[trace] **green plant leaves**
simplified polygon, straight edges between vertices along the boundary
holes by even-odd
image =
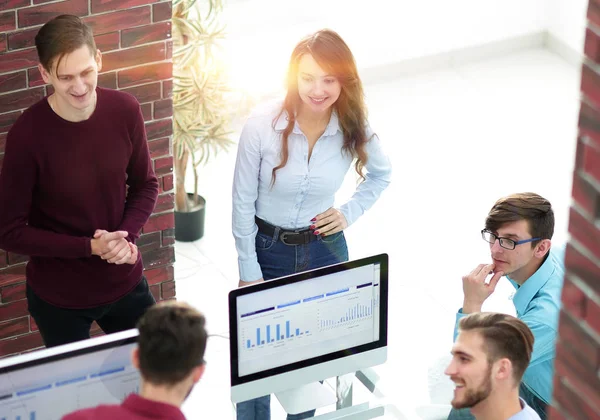
[[[205,163],[213,156],[232,145],[228,106],[225,96],[229,91],[224,75],[223,66],[219,56],[218,41],[226,36],[224,27],[218,23],[219,12],[223,9],[223,0],[205,0],[201,2],[194,0],[173,0],[172,32],[173,46],[173,90],[174,124],[173,145],[175,165],[186,165],[182,160],[190,156],[194,169],[194,176],[197,181],[197,167]],[[197,194],[197,184],[195,188]]]

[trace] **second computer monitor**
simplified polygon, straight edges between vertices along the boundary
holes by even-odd
[[[360,369],[384,363],[387,358],[387,326],[388,258],[387,253],[362,259],[334,265],[265,282],[232,291],[229,296],[230,326],[231,396],[233,402],[239,402],[305,385],[322,379],[354,372]]]
[[[100,404],[119,404],[131,393],[139,392],[140,376],[138,370],[131,364],[131,354],[136,345],[138,333],[136,329],[124,331],[0,360],[0,420],[60,420],[64,415],[80,409],[94,407]]]

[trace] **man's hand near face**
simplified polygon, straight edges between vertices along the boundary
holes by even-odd
[[[488,275],[494,271],[494,264],[480,264],[469,274],[462,277],[464,298],[463,307],[462,311],[465,314],[477,312],[481,312],[482,305],[485,301],[494,291],[500,279],[504,274],[502,271],[494,272],[492,278],[487,285],[485,281]]]

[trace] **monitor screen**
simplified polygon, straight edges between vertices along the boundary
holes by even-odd
[[[131,353],[136,344],[137,331],[135,329],[8,358],[0,361],[0,420],[58,420],[64,415],[79,409],[92,407],[102,404],[120,404],[131,392],[138,392],[140,376],[131,363]]]
[[[387,254],[375,256],[330,266],[269,281],[252,286],[238,289],[230,293],[231,382],[234,386],[285,373],[387,346]]]

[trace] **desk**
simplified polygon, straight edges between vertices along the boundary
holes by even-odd
[[[236,420],[235,408],[230,399],[229,354],[229,344],[227,340],[219,337],[210,337],[205,358],[207,364],[204,376],[196,386],[181,408],[188,420],[205,418],[210,414],[213,419],[216,413],[220,420]],[[365,420],[373,418],[395,420],[422,420],[420,416],[404,414],[405,409],[400,408],[377,388],[378,376],[371,368],[355,376],[347,375],[343,378],[351,380],[351,406],[337,410],[336,404],[318,409],[314,420]],[[286,414],[274,395],[271,399],[271,406],[272,420],[282,420],[286,419]],[[337,384],[336,377],[325,380],[325,384],[336,390]]]

